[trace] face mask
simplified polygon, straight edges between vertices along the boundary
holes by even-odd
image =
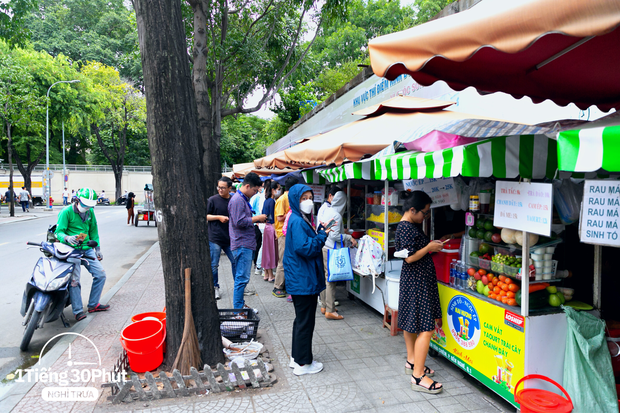
[[[274,192],[274,196],[276,197],[279,197],[281,194],[281,190],[277,190]]]
[[[308,214],[310,214],[313,210],[314,204],[312,200],[308,199],[303,201],[300,204],[300,209],[303,213]]]
[[[80,213],[84,213],[90,209],[89,207],[83,207],[79,202],[77,205],[77,208]]]

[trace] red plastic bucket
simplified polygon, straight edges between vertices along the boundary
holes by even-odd
[[[160,321],[161,321],[165,330],[166,326],[166,313],[164,312],[145,312],[147,313],[142,313],[132,316],[131,320],[134,322],[140,321],[147,317],[152,317],[156,318]]]
[[[570,397],[563,387],[551,379],[541,375],[533,374],[524,377],[516,383],[514,394],[515,394],[515,399],[520,406],[521,413],[545,413],[550,412],[567,413],[573,411],[573,405]],[[518,392],[518,388],[521,383],[529,379],[538,379],[546,381],[553,384],[561,390],[566,397],[566,399],[555,393],[549,391],[538,389],[523,389]]]
[[[120,340],[122,345],[128,353],[128,359],[130,368],[136,373],[140,373],[153,370],[160,366],[163,361],[163,346],[166,336],[165,330],[161,321],[149,320],[136,321],[123,329]]]

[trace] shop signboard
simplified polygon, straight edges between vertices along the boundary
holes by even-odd
[[[525,354],[525,318],[515,312],[438,283],[443,323],[442,327],[436,327],[430,345],[443,356],[515,406],[514,386],[524,376]]]
[[[496,181],[494,220],[494,227],[508,228],[546,236],[550,236],[551,232],[553,197],[553,189],[552,184],[520,182]]]
[[[428,194],[432,200],[431,208],[433,208],[458,203],[458,198],[453,178],[425,178],[421,179],[404,180],[403,184],[405,191],[412,191],[421,190]]]
[[[325,199],[325,185],[318,185],[312,184],[314,185],[309,185],[313,192],[314,198],[314,202],[317,203],[323,203]]]
[[[586,180],[584,186],[584,195],[581,209],[580,224],[580,236],[581,242],[599,245],[604,245],[620,247],[620,232],[618,228],[620,217],[620,182],[616,181],[590,180]]]

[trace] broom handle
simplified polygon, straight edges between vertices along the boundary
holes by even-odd
[[[186,330],[189,326],[189,322],[191,315],[191,268],[186,268],[185,271],[185,326],[184,326]]]

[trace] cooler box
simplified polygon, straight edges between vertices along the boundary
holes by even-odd
[[[449,285],[450,275],[450,264],[453,259],[459,261],[459,250],[461,242],[460,237],[449,241],[444,245],[444,249],[432,255],[435,267],[437,279]]]

